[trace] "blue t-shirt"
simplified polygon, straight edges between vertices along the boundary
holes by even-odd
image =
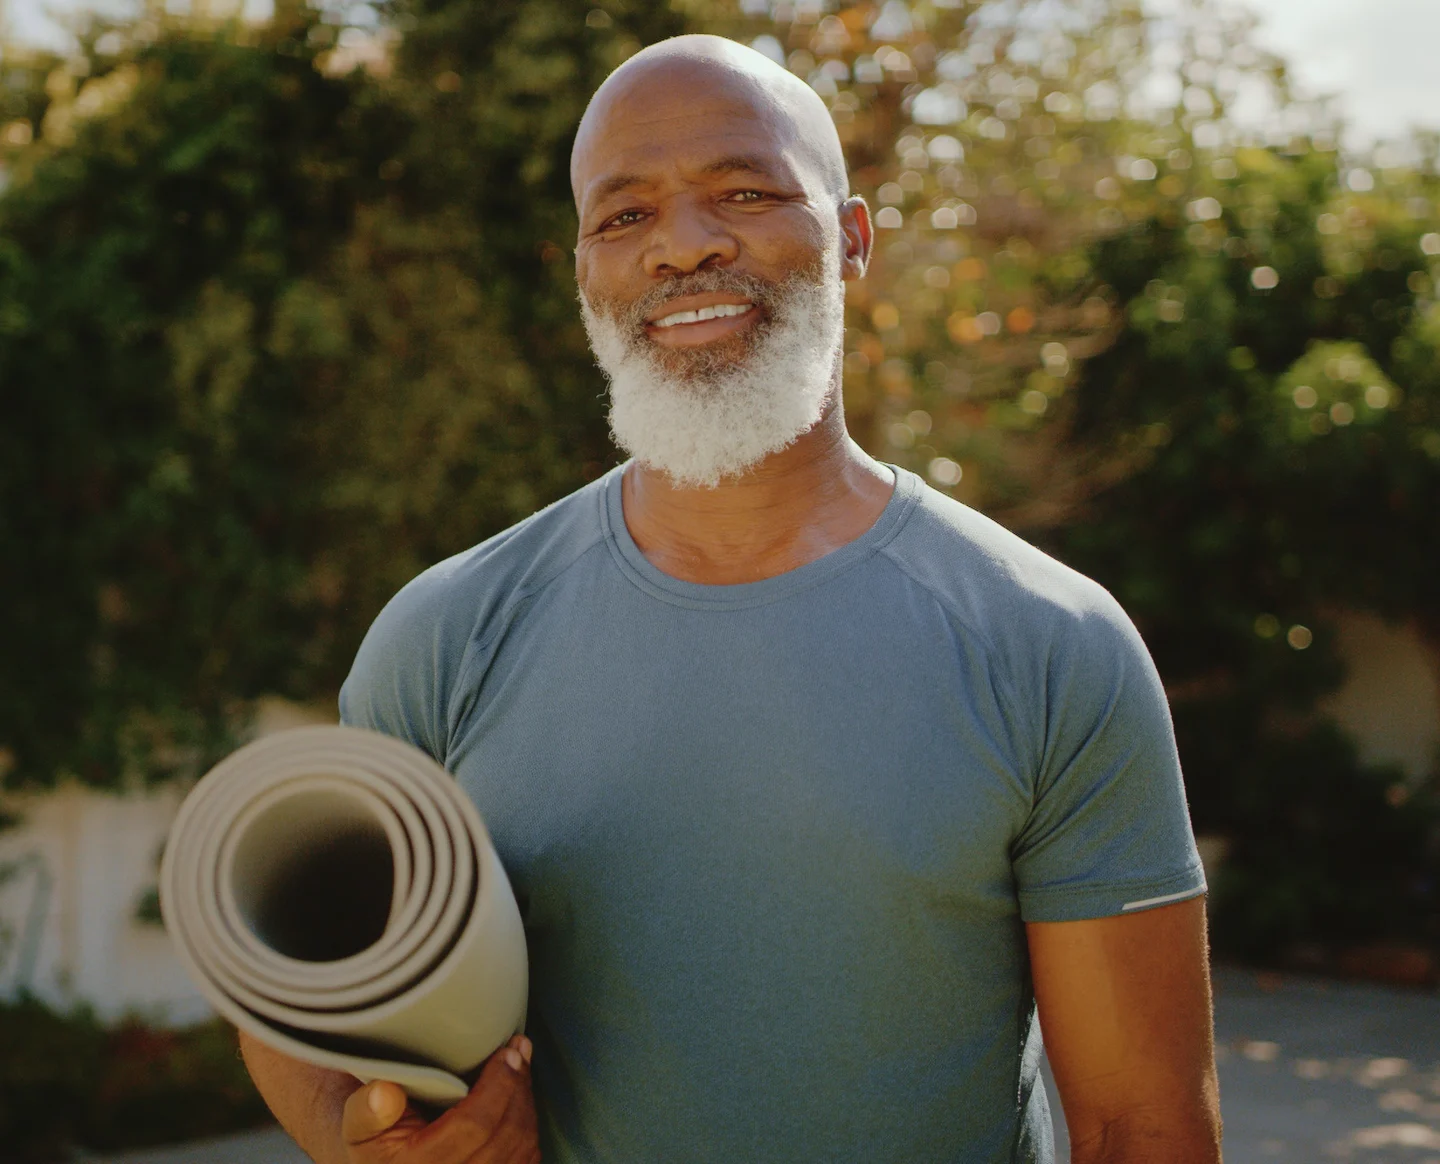
[[[715,587],[676,580],[649,564],[626,531],[618,469],[497,536],[422,573],[388,604],[365,639],[340,698],[343,721],[408,739],[451,769],[481,811],[517,893],[529,941],[534,1075],[546,1164],[1049,1162],[1053,1152],[1023,923],[1112,916],[1203,892],[1164,693],[1138,633],[1106,591],[901,469],[890,503],[865,535],[803,567],[759,582]]]

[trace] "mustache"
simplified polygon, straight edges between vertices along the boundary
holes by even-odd
[[[819,272],[808,269],[794,272],[781,283],[723,267],[665,278],[634,300],[602,299],[589,301],[591,308],[631,333],[642,332],[647,319],[671,300],[686,296],[710,293],[729,293],[751,300],[767,320],[778,320],[782,315],[787,294],[797,285],[818,282]]]

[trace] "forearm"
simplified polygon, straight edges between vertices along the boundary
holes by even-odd
[[[1033,979],[1045,1044],[1070,1129],[1073,1164],[1219,1164],[1221,1120],[1214,1052],[1203,899],[1197,898],[1132,914],[1081,921],[1027,924]]]
[[[1071,1141],[1071,1164],[1221,1164],[1221,1131],[1218,1109],[1189,1113],[1149,1114],[1141,1113],[1116,1119]]]
[[[345,1101],[362,1084],[350,1075],[321,1068],[288,1057],[241,1033],[240,1038],[241,1053],[251,1077],[270,1110],[282,1127],[317,1164],[346,1164],[341,1128]]]

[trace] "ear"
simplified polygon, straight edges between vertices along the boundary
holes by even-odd
[[[841,271],[844,281],[855,281],[865,276],[873,246],[873,229],[867,205],[862,197],[853,196],[840,205],[838,214],[843,246]]]

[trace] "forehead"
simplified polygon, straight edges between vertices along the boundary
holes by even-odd
[[[793,117],[753,79],[706,69],[700,77],[692,70],[671,65],[652,70],[607,94],[589,111],[576,144],[571,174],[578,203],[582,206],[611,187],[618,176],[657,180],[665,171],[703,169],[716,163],[745,159],[762,163],[779,177],[802,179],[803,162],[799,156],[799,137]]]

